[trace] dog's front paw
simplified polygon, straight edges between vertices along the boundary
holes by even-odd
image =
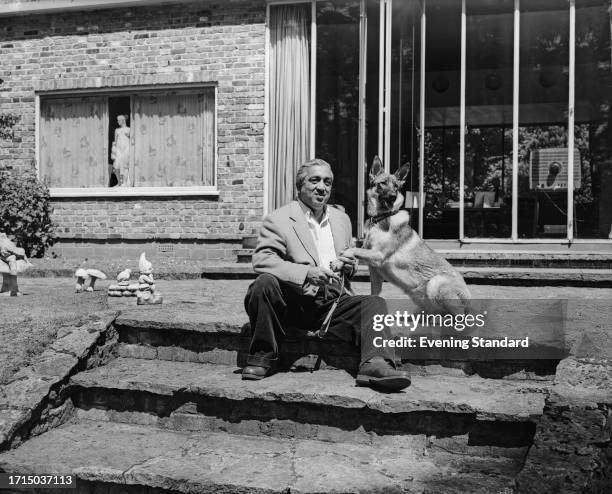
[[[354,248],[351,247],[343,251],[340,255],[347,258],[351,258],[354,259],[355,257],[355,253]]]
[[[344,263],[340,260],[336,259],[336,260],[330,262],[330,270],[334,272],[340,272],[342,269],[344,265]]]

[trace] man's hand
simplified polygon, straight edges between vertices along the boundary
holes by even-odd
[[[333,272],[330,269],[320,266],[309,267],[306,277],[306,282],[319,286],[323,286],[327,284],[332,280],[341,281],[337,274]]]
[[[356,267],[357,263],[357,260],[352,250],[353,249],[347,249],[338,256],[337,260],[343,262],[343,270],[346,274],[350,274]]]

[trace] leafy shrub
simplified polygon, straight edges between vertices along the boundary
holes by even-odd
[[[20,247],[24,248],[28,256],[42,256],[46,248],[52,245],[55,241],[54,227],[50,217],[52,210],[48,188],[38,179],[35,172],[31,170],[18,173],[0,169],[0,231],[8,235]]]
[[[13,132],[13,128],[20,119],[19,115],[12,114],[8,113],[9,114],[0,114],[0,139],[12,139],[14,134]]]

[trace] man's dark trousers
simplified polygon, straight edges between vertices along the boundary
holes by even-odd
[[[285,328],[291,326],[313,331],[319,328],[337,296],[339,291],[336,287],[320,288],[316,297],[303,296],[301,287],[280,281],[274,275],[262,274],[249,287],[245,300],[245,308],[249,317],[252,333],[252,338],[249,353],[254,355],[262,351],[266,356],[277,355],[286,335]],[[385,347],[380,348],[374,347],[373,340],[377,336],[386,340],[391,337],[387,328],[377,332],[372,329],[372,319],[375,314],[387,314],[387,305],[383,298],[376,296],[350,296],[344,293],[340,298],[329,327],[328,336],[360,345],[361,351],[361,364],[378,355],[392,362],[395,357],[393,349]]]

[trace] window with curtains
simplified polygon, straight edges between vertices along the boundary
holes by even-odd
[[[41,97],[39,133],[39,172],[41,178],[49,187],[59,189],[92,188],[153,187],[202,187],[215,185],[215,87],[207,87],[194,90],[175,90],[86,95],[79,96]]]

